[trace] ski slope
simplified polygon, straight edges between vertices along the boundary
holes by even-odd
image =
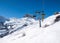
[[[60,21],[54,23],[54,21],[58,15],[59,15],[60,15],[60,14],[57,14],[57,15],[53,15],[45,19],[42,23],[42,27],[39,27],[39,23],[37,19],[37,21],[35,20],[31,20],[31,18],[29,19],[32,24],[31,24],[28,22],[28,26],[24,27],[23,28],[18,30],[13,33],[6,36],[2,38],[0,38],[0,43],[60,43],[60,26],[59,28],[60,24]],[[16,27],[13,29],[16,29],[21,28],[19,26],[23,25],[22,24],[20,25],[19,23],[15,23],[17,24],[17,28]],[[26,21],[25,23],[21,22],[24,24],[27,22],[25,19],[22,20],[25,21]],[[45,26],[45,25],[50,25],[46,27]],[[8,22],[7,21],[7,23],[8,23]],[[10,22],[9,21],[9,23],[10,23]]]

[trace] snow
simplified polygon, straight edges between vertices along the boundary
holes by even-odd
[[[42,23],[42,27],[46,26],[44,25],[49,25],[53,24],[55,19],[56,19],[56,17],[60,15],[60,14],[56,14],[56,15],[49,16],[49,17],[45,19]]]
[[[11,22],[10,21],[9,22],[8,21],[6,23],[11,23],[14,24],[14,21],[16,24],[15,24],[16,26],[14,27],[14,29],[17,29],[20,28],[22,24],[22,25],[26,23],[29,25],[25,27],[22,27],[22,29],[20,29],[17,31],[14,32],[15,33],[10,34],[2,38],[0,38],[0,43],[60,43],[60,27],[59,26],[60,26],[60,21],[57,22],[55,24],[54,21],[56,19],[56,16],[60,15],[59,13],[58,15],[53,15],[45,19],[44,19],[44,21],[42,22],[42,27],[39,27],[39,23],[38,20],[37,21],[33,19],[30,18],[28,20],[27,18],[21,18],[21,19],[12,19]],[[47,24],[47,25],[50,25],[48,27],[44,27]],[[31,23],[33,23],[31,24]],[[21,24],[20,24],[21,23]],[[44,27],[44,28],[43,28]]]

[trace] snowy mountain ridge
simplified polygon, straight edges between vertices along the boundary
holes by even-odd
[[[42,22],[42,27],[39,27],[39,21],[31,18],[21,18],[22,19],[10,18],[10,21],[7,21],[4,23],[5,26],[7,24],[8,25],[8,29],[11,29],[9,30],[9,33],[11,33],[11,34],[7,35],[2,38],[0,38],[0,43],[60,43],[60,27],[59,27],[60,26],[60,14],[53,15],[45,19],[44,19],[44,21]],[[11,25],[12,25],[12,28],[11,28]],[[12,32],[12,33],[11,32]]]

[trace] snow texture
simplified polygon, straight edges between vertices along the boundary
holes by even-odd
[[[60,14],[57,14],[57,15],[53,15],[45,19],[44,19],[44,21],[42,22],[42,27],[39,27],[39,21],[31,18],[21,18],[22,19],[10,18],[10,21],[6,21],[5,24],[8,24],[8,25],[13,25],[12,27],[14,28],[12,29],[8,26],[9,29],[10,29],[10,34],[6,36],[4,36],[3,38],[0,38],[0,43],[60,43],[60,27],[59,26],[60,26],[60,21],[57,22],[54,22],[57,16],[59,16]],[[46,28],[45,26],[47,26]],[[13,32],[12,31],[13,31]],[[11,32],[12,32],[12,33]]]

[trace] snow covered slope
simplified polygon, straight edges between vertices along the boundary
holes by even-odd
[[[54,15],[47,18],[42,22],[42,27],[39,27],[39,22],[33,19],[30,18],[30,19],[28,19],[26,20],[26,18],[24,18],[21,20],[20,18],[18,23],[18,21],[17,19],[16,20],[13,20],[11,19],[13,22],[10,21],[9,22],[5,22],[9,24],[10,23],[14,24],[14,21],[16,23],[15,25],[17,25],[17,26],[15,26],[15,28],[14,29],[19,29],[19,30],[14,32],[14,33],[8,35],[2,38],[0,38],[0,43],[60,43],[60,27],[59,26],[60,26],[60,21],[55,22],[56,17],[59,16],[60,14]],[[19,29],[20,28],[19,26],[21,26],[22,24],[19,24],[19,22],[24,24],[27,23],[29,25],[21,29]],[[49,25],[50,26],[44,27],[45,25]],[[15,21],[17,21],[17,23]],[[31,21],[29,22],[29,21]],[[60,19],[59,19],[60,20]],[[21,22],[20,21],[21,21]],[[17,28],[16,28],[17,27]],[[44,27],[44,28],[43,27]]]
[[[42,22],[42,27],[44,27],[45,25],[51,25],[55,23],[55,19],[56,19],[56,17],[60,16],[60,13],[58,14],[47,17],[46,19],[44,19],[44,21]],[[59,18],[60,18],[60,17]],[[58,19],[58,18],[57,18]],[[60,19],[59,19],[60,20]]]
[[[16,19],[18,18],[10,18],[10,21],[5,21],[7,22],[3,23],[8,25],[8,29],[10,30],[11,31],[9,32],[14,31],[24,28],[25,26],[32,25],[34,23],[35,23],[36,20],[35,20],[31,18],[25,17],[27,18]],[[12,29],[11,27],[12,25]]]

